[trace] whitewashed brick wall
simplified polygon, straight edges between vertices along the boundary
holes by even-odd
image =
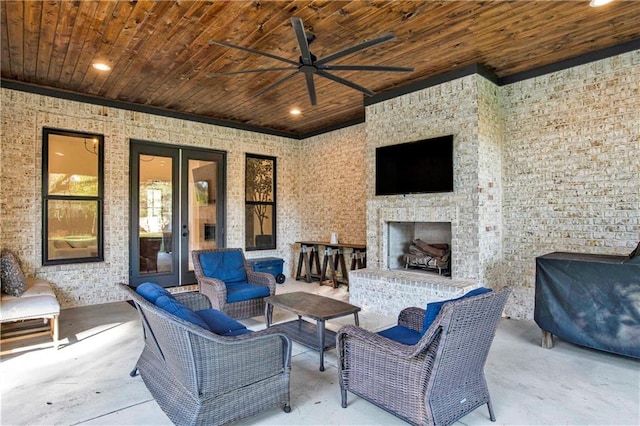
[[[627,255],[640,240],[640,50],[620,55],[502,87],[505,123],[503,169],[504,283],[515,288],[508,313],[515,317],[532,317],[535,280],[535,257],[553,251]]]
[[[129,225],[129,140],[134,139],[171,144],[209,148],[227,152],[227,247],[244,247],[244,160],[246,152],[275,156],[278,160],[278,246],[276,250],[247,253],[247,257],[276,256],[285,258],[285,273],[293,269],[290,253],[291,242],[299,236],[298,175],[298,151],[301,141],[118,109],[92,105],[6,89],[2,89],[2,122],[0,172],[0,246],[15,250],[21,258],[27,275],[36,275],[51,281],[63,308],[122,300],[124,295],[117,289],[116,283],[128,281],[129,255],[128,229]],[[105,135],[105,262],[42,267],[41,262],[41,161],[43,127],[100,133]]]
[[[299,166],[300,173],[301,215],[302,225],[300,239],[329,241],[331,232],[337,233],[340,241],[350,243],[365,243],[365,196],[364,187],[366,170],[365,166],[364,123],[307,139],[301,142]]]

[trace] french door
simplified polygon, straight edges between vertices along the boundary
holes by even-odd
[[[130,284],[136,285],[148,281],[167,287],[191,284],[196,282],[191,255],[192,250],[221,247],[225,247],[225,217],[224,180],[225,154],[221,152],[164,145],[132,140],[130,151],[130,278]]]

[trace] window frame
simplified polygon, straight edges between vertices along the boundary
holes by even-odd
[[[272,233],[271,244],[267,246],[259,246],[255,242],[255,237],[258,235],[253,235],[254,241],[254,245],[250,246],[246,244],[248,231],[245,226],[245,251],[272,250],[276,249],[277,237],[277,157],[264,155],[247,153],[245,155],[245,188],[244,192],[245,202],[245,225],[247,220],[246,215],[247,208],[251,206],[258,206],[263,205],[271,208],[272,213],[271,222]],[[267,160],[273,162],[272,171],[272,201],[259,201],[249,200],[247,196],[248,168],[247,166],[250,159],[256,160]]]
[[[43,127],[42,134],[42,256],[42,266],[95,262],[104,262],[104,135],[91,133],[49,128]],[[87,139],[97,139],[98,143],[96,155],[98,156],[97,173],[98,194],[94,196],[72,195],[61,195],[49,194],[49,139],[50,135],[55,135]],[[49,215],[49,201],[86,201],[95,202],[97,210],[96,241],[96,255],[88,257],[49,259],[49,231],[48,227]]]

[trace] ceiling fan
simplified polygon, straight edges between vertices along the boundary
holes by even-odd
[[[314,75],[322,77],[357,90],[369,96],[376,95],[373,91],[329,72],[330,71],[371,71],[394,72],[412,72],[414,68],[382,66],[356,65],[331,65],[327,63],[395,38],[394,34],[387,34],[337,52],[319,59],[310,52],[309,45],[316,37],[312,34],[306,34],[301,19],[293,17],[291,20],[300,50],[300,56],[298,62],[268,53],[216,40],[209,40],[209,44],[213,44],[236,49],[268,57],[289,64],[287,67],[277,67],[247,70],[231,72],[213,73],[206,77],[215,77],[228,75],[276,71],[293,70],[293,72],[278,80],[268,86],[255,95],[256,98],[260,96],[292,78],[299,72],[304,73],[311,104],[315,106],[317,102],[314,80]]]

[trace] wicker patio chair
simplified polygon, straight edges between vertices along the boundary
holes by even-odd
[[[138,371],[147,388],[171,421],[177,425],[220,425],[229,423],[275,407],[283,408],[285,412],[290,412],[290,394],[291,340],[286,336],[268,329],[232,337],[223,337],[183,320],[154,305],[139,295],[126,284],[119,284],[133,300],[142,320],[145,344],[136,366],[130,374],[134,377]],[[173,295],[177,300],[192,310],[209,309],[211,305],[207,297],[196,292]]]
[[[268,273],[260,272],[254,272],[247,263],[242,250],[238,248],[216,248],[218,249],[196,250],[192,251],[192,257],[196,277],[198,281],[200,292],[208,296],[214,308],[224,312],[234,318],[241,319],[264,315],[265,304],[264,297],[276,294],[276,282],[274,276]],[[230,290],[236,283],[230,284],[221,279],[218,270],[208,271],[203,266],[203,260],[219,256],[239,263],[239,267],[243,268],[242,274],[246,276],[245,284],[256,286],[262,286],[268,288],[268,295],[265,288],[264,296],[254,297],[239,301],[229,301]]]
[[[347,390],[359,396],[412,424],[419,425],[449,425],[483,404],[487,404],[491,421],[495,418],[483,369],[500,318],[510,290],[504,289],[444,304],[438,316],[415,345],[405,345],[352,325],[342,326],[337,335],[339,362],[339,376],[343,408],[347,407]],[[398,324],[420,333],[426,310],[413,307],[405,309],[399,315]]]

